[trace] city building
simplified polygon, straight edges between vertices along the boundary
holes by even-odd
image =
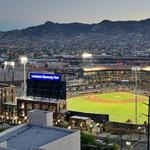
[[[13,123],[16,115],[17,115],[16,104],[16,90],[15,86],[11,85],[3,84],[1,82],[0,87],[0,116],[1,114],[0,118],[0,122],[6,122]]]
[[[9,129],[1,133],[0,134],[0,150],[5,150],[3,149],[10,150],[80,150],[80,133],[81,132],[68,129],[53,127],[53,113],[51,112],[35,110],[33,110],[29,112],[28,117],[28,124],[23,124]]]
[[[27,112],[30,110],[36,109],[37,110],[42,110],[49,111],[53,112],[54,122],[55,122],[60,119],[61,120],[63,120],[65,115],[66,109],[66,104],[65,100],[54,101],[44,98],[39,98],[35,97],[37,98],[21,97],[23,98],[18,98],[17,101],[17,114],[20,121],[24,122],[26,120]]]

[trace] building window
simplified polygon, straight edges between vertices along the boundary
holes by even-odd
[[[38,109],[40,109],[40,105],[38,104],[34,104],[34,109],[40,110]]]
[[[28,103],[30,104],[27,104],[27,108],[28,110],[32,109],[32,104]]]
[[[21,105],[22,110],[23,109],[24,109],[25,106],[23,102]]]
[[[50,111],[55,112],[56,112],[56,110],[55,106],[50,106]]]

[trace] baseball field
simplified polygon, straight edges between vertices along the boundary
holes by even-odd
[[[109,117],[110,121],[121,122],[125,122],[130,119],[134,124],[135,120],[135,95],[134,93],[126,92],[113,92],[111,93],[100,94],[98,93],[93,94],[81,95],[76,97],[68,98],[67,101],[67,108],[68,110],[84,112],[93,113],[105,114],[109,114]],[[144,121],[147,121],[147,117],[141,114],[147,114],[147,106],[144,104],[142,103],[146,103],[148,102],[148,98],[144,96],[140,95],[138,95],[137,109],[138,113],[137,117],[138,119],[138,123],[143,125]]]

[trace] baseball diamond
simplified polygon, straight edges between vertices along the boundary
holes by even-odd
[[[130,92],[111,92],[109,93],[94,93],[72,97],[67,99],[67,108],[68,110],[84,112],[93,113],[105,114],[109,114],[110,121],[119,122],[125,122],[130,119],[133,124],[135,120],[135,94]],[[148,99],[147,97],[140,95],[138,95],[137,104],[138,116],[138,124],[142,124],[147,120],[146,116],[141,115],[144,113],[147,114],[147,106],[142,103],[147,103]]]

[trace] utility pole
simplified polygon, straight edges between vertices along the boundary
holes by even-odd
[[[120,143],[120,149],[122,150],[123,145],[123,141],[122,137],[123,135],[121,133],[120,138],[121,145]]]
[[[140,71],[140,67],[139,66],[135,66],[130,69],[136,74],[134,74],[135,76],[134,75],[135,80],[134,78],[135,82],[135,123],[137,126],[138,120],[137,116],[138,112],[137,104],[138,100],[138,72]]]
[[[138,97],[138,73],[136,69],[135,74],[135,122],[136,126],[138,121],[137,120],[137,103],[138,99],[137,101]]]
[[[149,147],[150,149],[149,140],[149,136],[150,126],[149,128],[150,122],[150,96],[149,96],[148,109],[148,133],[147,137],[148,135],[147,140],[147,150],[150,150]]]
[[[142,114],[148,117],[148,121],[147,132],[147,150],[150,150],[150,146],[149,142],[150,138],[149,136],[150,132],[150,95],[146,93],[146,96],[147,94],[149,98],[148,103],[149,104],[145,103],[144,104],[148,106],[148,115],[146,114]]]

